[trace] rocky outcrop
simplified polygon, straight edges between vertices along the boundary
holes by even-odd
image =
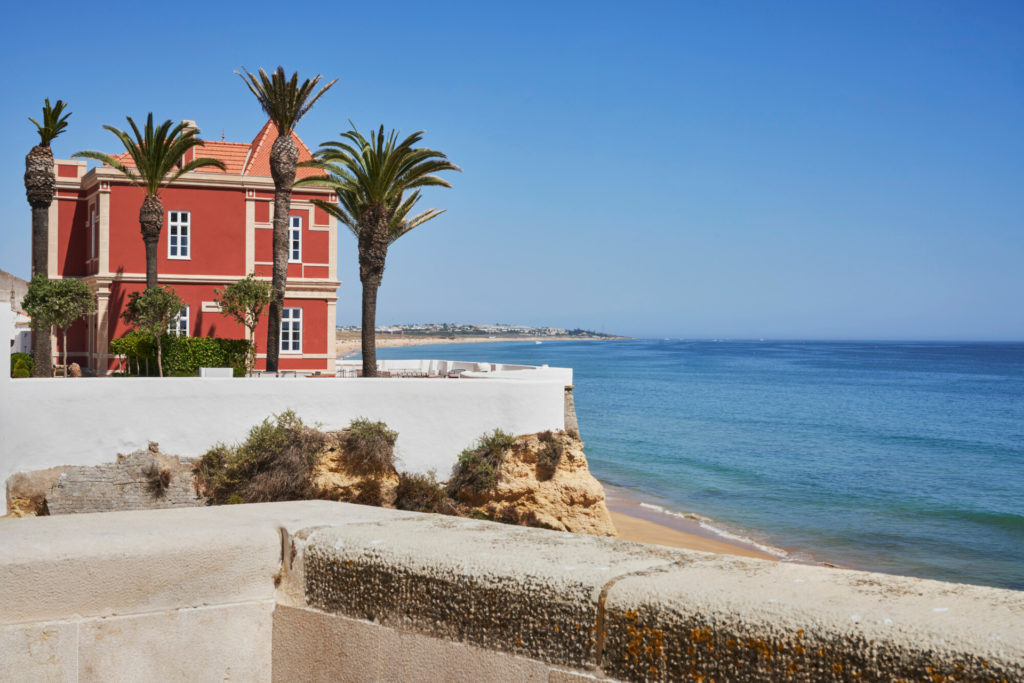
[[[496,471],[496,483],[492,488],[482,491],[465,488],[453,492],[457,499],[494,520],[565,531],[613,537],[616,532],[606,506],[603,486],[590,474],[581,439],[563,432],[517,436],[513,446],[505,450]]]
[[[391,471],[380,473],[361,473],[348,456],[348,429],[326,433],[326,446],[316,455],[312,476],[312,483],[317,498],[346,502],[393,507],[395,503],[399,481],[399,476],[392,466]]]
[[[8,480],[8,516],[15,517],[182,507],[192,507],[205,504],[192,483],[192,461],[161,453],[157,444],[151,443],[147,450],[117,456],[116,461],[97,466],[67,466],[15,475]]]

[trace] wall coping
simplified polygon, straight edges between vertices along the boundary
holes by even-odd
[[[710,554],[487,522],[322,501],[0,520],[0,624],[15,624],[271,599],[288,607],[364,621],[627,680],[676,680],[692,674],[720,680],[867,680],[951,676],[957,679],[1010,680],[1024,676],[1024,592]]]

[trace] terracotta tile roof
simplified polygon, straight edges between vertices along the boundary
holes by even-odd
[[[234,175],[270,176],[269,156],[272,145],[278,134],[276,127],[269,119],[251,143],[246,143],[215,141],[204,141],[204,146],[194,148],[195,156],[216,158],[226,165],[226,172],[215,168],[204,168],[199,172],[210,173],[223,173]],[[299,150],[299,161],[312,159],[312,153],[302,140],[293,132],[292,136]],[[129,168],[134,168],[134,164],[128,153],[124,152],[113,157]],[[299,169],[296,176],[300,178],[320,174],[316,169]]]
[[[278,129],[269,119],[251,144],[249,158],[245,168],[245,175],[266,176],[271,176],[269,160],[271,148],[278,135]],[[312,153],[302,140],[292,131],[292,138],[299,150],[299,161],[305,161],[312,158]],[[296,176],[300,178],[322,174],[315,169],[305,169],[299,168]]]

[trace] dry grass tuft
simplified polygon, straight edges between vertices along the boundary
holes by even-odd
[[[496,428],[493,432],[484,434],[472,448],[466,449],[459,455],[448,486],[449,494],[457,498],[463,490],[479,495],[494,488],[497,482],[497,474],[505,453],[515,445],[516,441],[515,437]]]
[[[151,463],[142,473],[146,480],[146,489],[156,498],[162,498],[165,494],[170,485],[172,478],[172,474],[169,469],[160,467],[155,463]]]
[[[364,418],[358,418],[351,421],[347,434],[345,445],[346,456],[345,460],[346,468],[355,474],[378,476],[395,472],[394,447],[398,436],[397,432],[389,429],[384,422],[373,422]]]
[[[214,504],[252,503],[310,499],[315,497],[311,481],[315,457],[325,444],[326,438],[321,431],[305,426],[293,411],[286,411],[253,427],[245,441],[235,446],[218,445],[203,455],[195,467],[197,485],[202,493]]]
[[[400,473],[396,495],[395,508],[403,510],[436,513],[453,515],[458,513],[457,505],[447,494],[444,484],[437,481],[434,472],[426,474],[414,474]]]

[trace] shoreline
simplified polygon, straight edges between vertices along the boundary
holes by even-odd
[[[636,492],[601,481],[606,495],[606,504],[617,532],[616,539],[718,554],[733,555],[773,561],[792,560],[788,553],[780,549],[762,546],[756,542],[730,538],[702,526],[697,519],[669,513],[640,499]],[[617,337],[608,339],[588,338],[526,336],[485,338],[469,337],[450,338],[437,336],[401,337],[378,336],[376,342],[377,348],[389,348],[449,344],[507,342],[607,341],[628,338]],[[361,338],[355,335],[337,335],[337,358],[348,358],[359,354],[361,350]]]
[[[436,336],[412,336],[408,337],[400,336],[376,336],[376,348],[388,348],[448,344],[522,342],[599,341],[612,341],[630,338],[624,337],[599,338],[587,337],[514,336],[494,337],[460,337],[452,338]],[[338,335],[336,339],[336,356],[340,359],[346,359],[361,352],[361,340],[359,336]]]
[[[726,554],[775,561],[795,559],[782,549],[772,548],[750,541],[727,537],[703,526],[696,519],[668,513],[659,507],[646,504],[631,490],[602,482],[606,495],[606,503],[617,531],[617,539],[720,554]]]

